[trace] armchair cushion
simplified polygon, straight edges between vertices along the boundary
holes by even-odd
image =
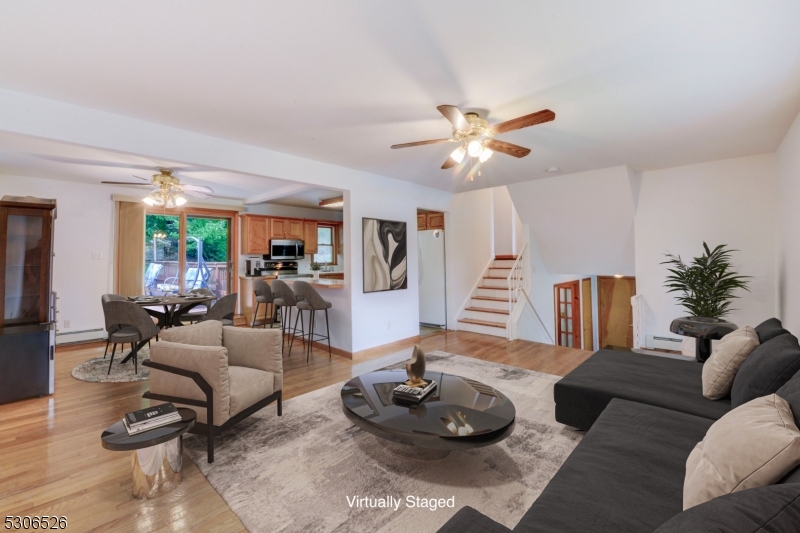
[[[200,346],[212,346],[219,347],[223,346],[222,329],[222,322],[211,320],[188,326],[178,327],[163,330],[160,334],[160,338],[168,342]]]
[[[229,366],[228,370],[229,374],[230,400],[230,417],[235,415],[259,401],[271,395],[274,391],[274,376],[271,372],[239,366]]]
[[[281,332],[277,329],[255,329],[226,326],[222,328],[224,346],[228,349],[229,365],[233,366],[250,368],[268,372],[274,375],[273,391],[282,390],[283,371],[282,366],[281,341]]]
[[[214,425],[221,425],[230,418],[230,394],[227,350],[221,346],[201,346],[175,343],[162,340],[153,344],[150,351],[151,361],[199,373],[209,383],[213,390]],[[189,378],[151,368],[150,379],[150,393],[194,399],[205,401],[206,396],[194,381]],[[197,411],[197,422],[207,423],[206,409],[185,405]],[[195,326],[174,328],[168,331],[187,329]]]

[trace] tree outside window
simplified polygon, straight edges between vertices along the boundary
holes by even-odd
[[[312,261],[320,263],[325,263],[329,265],[337,265],[337,256],[334,239],[334,227],[319,225],[318,228],[318,232],[317,253],[313,255]]]

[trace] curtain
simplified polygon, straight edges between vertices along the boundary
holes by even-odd
[[[138,202],[117,201],[117,221],[116,250],[117,262],[116,293],[125,296],[136,296],[144,294],[145,208],[145,204]]]

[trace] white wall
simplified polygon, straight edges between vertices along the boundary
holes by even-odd
[[[509,255],[513,253],[515,245],[514,224],[515,213],[513,204],[507,186],[498,187],[492,188],[493,212],[494,255]]]
[[[668,252],[679,255],[686,260],[701,255],[703,240],[712,247],[724,243],[737,250],[732,256],[735,269],[741,274],[752,276],[749,292],[739,291],[740,299],[734,300],[735,309],[727,318],[738,325],[755,325],[776,314],[776,281],[775,268],[777,225],[777,179],[776,158],[774,154],[764,154],[641,173],[635,222],[636,232],[636,270],[637,292],[644,297],[645,334],[678,337],[668,331],[672,319],[688,314],[676,302],[674,296],[666,293],[663,283],[667,273],[664,254]]]
[[[95,185],[36,178],[0,175],[0,195],[31,196],[57,199],[57,215],[54,232],[53,287],[58,294],[58,329],[60,341],[64,333],[104,328],[104,320],[100,302],[100,295],[111,292],[113,264],[114,203],[111,199],[112,189]],[[94,251],[103,255],[100,260],[92,259]],[[70,322],[70,328],[64,327],[64,319]]]
[[[493,255],[493,232],[492,228],[493,214],[493,196],[492,189],[483,189],[454,195],[445,213],[446,282],[447,312],[447,329],[458,329],[457,315],[471,293],[473,287]]]
[[[796,333],[800,331],[800,116],[799,114],[776,152],[778,181],[780,252],[778,262],[778,272],[779,316],[788,330]]]

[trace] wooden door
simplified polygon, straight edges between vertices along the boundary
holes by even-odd
[[[303,223],[303,232],[304,248],[305,254],[316,254],[318,250],[318,225],[317,221],[305,220]]]
[[[633,348],[633,324],[631,298],[636,294],[636,285],[634,277],[622,277],[598,276],[597,280],[599,344],[601,348],[609,345]]]
[[[303,220],[295,219],[286,219],[286,238],[291,239],[303,239],[304,235],[303,224]]]
[[[592,307],[591,278],[586,278],[581,281],[582,314],[583,324],[583,350],[593,350],[593,330]]]
[[[280,218],[269,218],[270,228],[270,239],[283,239],[287,238],[287,220]]]
[[[427,226],[427,217],[425,213],[418,213],[417,218],[418,231],[420,231],[428,229]]]
[[[438,212],[431,212],[427,214],[427,229],[444,229],[444,213]]]
[[[577,280],[554,285],[556,328],[556,344],[560,346],[579,348],[581,344],[580,308],[579,281]]]

